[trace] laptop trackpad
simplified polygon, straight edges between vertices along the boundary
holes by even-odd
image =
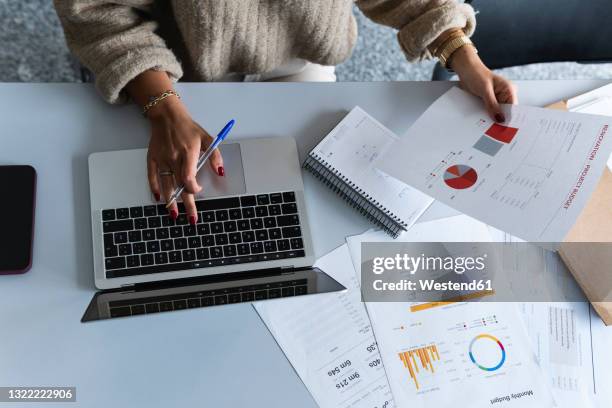
[[[221,177],[211,167],[208,161],[198,174],[197,178],[199,183],[204,189],[195,196],[198,198],[210,198],[219,196],[238,195],[246,193],[245,179],[241,153],[240,144],[236,143],[228,143],[220,146],[224,164],[225,176]]]

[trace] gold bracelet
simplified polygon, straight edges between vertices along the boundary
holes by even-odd
[[[472,41],[466,36],[462,36],[460,37],[454,38],[444,44],[439,53],[438,57],[440,62],[442,66],[448,69],[448,62],[453,53],[459,49],[466,45],[471,45],[477,53],[478,52]]]
[[[157,96],[153,96],[149,98],[149,102],[143,107],[142,114],[146,117],[149,110],[158,104],[165,99],[171,96],[175,96],[180,99],[180,95],[176,92],[173,90],[167,90]]]

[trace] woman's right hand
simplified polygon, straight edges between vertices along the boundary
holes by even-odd
[[[151,191],[158,202],[163,195],[164,202],[168,203],[172,193],[180,184],[184,184],[185,190],[181,197],[183,201],[189,222],[192,226],[197,222],[198,216],[194,195],[203,189],[197,182],[197,163],[200,153],[212,143],[213,139],[200,125],[193,120],[182,101],[176,97],[170,96],[148,111],[148,116],[151,126],[151,134],[147,157],[148,178]],[[217,148],[209,158],[209,164],[214,172],[219,176],[224,176],[223,158]],[[170,215],[175,220],[178,215],[178,207],[175,201],[169,209]]]

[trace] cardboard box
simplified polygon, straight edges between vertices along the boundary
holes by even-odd
[[[612,173],[606,167],[598,185],[572,228],[560,245],[558,251],[560,256],[582,289],[596,311],[606,325],[612,325],[612,182]],[[549,108],[567,110],[567,101],[562,101],[549,106]]]

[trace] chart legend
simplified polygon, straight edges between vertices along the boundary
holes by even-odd
[[[474,185],[478,179],[478,175],[476,171],[472,168],[466,165],[454,165],[448,168],[447,168],[444,174],[444,182],[450,187],[454,189],[466,189]]]
[[[421,369],[429,372],[432,374],[435,372],[433,362],[441,360],[436,345],[431,345],[411,350],[398,353],[399,358],[403,363],[405,368],[408,370],[417,390],[420,388],[418,381],[417,374],[420,372],[419,367],[420,364]]]

